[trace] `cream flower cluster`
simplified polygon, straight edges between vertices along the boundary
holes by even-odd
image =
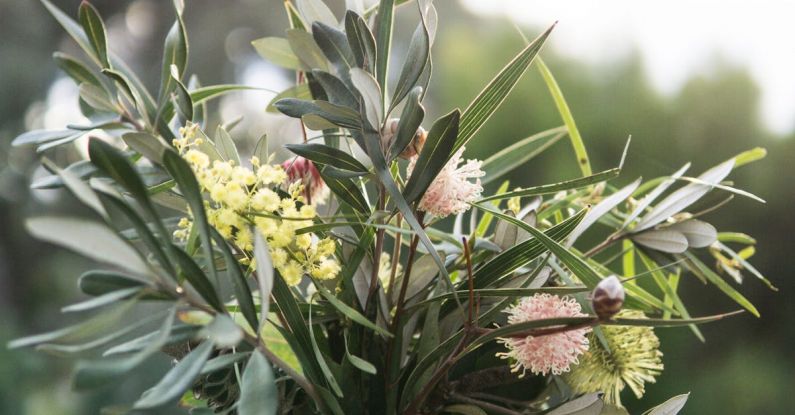
[[[310,233],[297,234],[297,230],[312,225],[316,212],[312,205],[304,203],[302,182],[290,182],[282,166],[264,163],[256,157],[251,158],[251,168],[237,165],[233,161],[213,160],[202,148],[206,144],[203,138],[197,136],[197,126],[193,124],[180,130],[182,137],[174,140],[174,145],[191,166],[203,192],[207,194],[205,205],[209,222],[226,239],[233,242],[246,255],[240,263],[252,266],[252,254],[254,241],[251,226],[255,226],[267,240],[273,264],[289,285],[297,285],[306,273],[318,279],[334,279],[341,269],[334,257],[337,244],[330,238],[321,239]],[[178,239],[186,239],[191,225],[189,218],[182,218],[174,235]],[[276,192],[282,185],[287,187],[286,195]]]

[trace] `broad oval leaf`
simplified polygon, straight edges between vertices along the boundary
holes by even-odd
[[[375,79],[367,72],[359,68],[351,68],[350,73],[351,81],[363,99],[363,104],[364,112],[369,123],[373,129],[379,129],[383,121],[382,94],[381,90]]]
[[[668,253],[680,253],[685,252],[688,248],[688,240],[683,233],[665,228],[667,229],[651,230],[632,235],[632,240],[637,243],[655,250]]]
[[[82,219],[55,217],[37,217],[26,220],[26,228],[36,238],[64,247],[96,261],[113,265],[130,271],[139,275],[152,275],[149,266],[143,258],[134,248],[124,241],[113,231],[106,226],[95,222]]]
[[[53,58],[57,66],[62,70],[78,84],[86,83],[101,87],[102,83],[96,75],[81,62],[75,58],[67,54],[60,52],[54,52]]]
[[[289,29],[287,32],[287,38],[290,48],[299,60],[303,69],[307,70],[320,69],[326,71],[328,70],[328,61],[310,33],[299,29]]]
[[[695,219],[691,219],[668,226],[662,229],[676,231],[682,233],[687,240],[689,246],[693,248],[701,248],[708,247],[717,240],[717,231],[714,226],[706,222]]]
[[[409,45],[402,70],[394,91],[391,107],[394,107],[403,100],[409,92],[416,86],[429,58],[430,52],[430,39],[427,27],[426,28],[425,17],[421,12],[421,21],[415,30]]]
[[[550,411],[547,415],[599,415],[604,407],[604,402],[601,398],[604,393],[598,392],[584,395],[563,404]]]
[[[663,193],[679,178],[689,169],[691,163],[687,163],[681,168],[661,183],[641,200],[636,207],[624,222],[623,227],[627,226],[636,218],[641,214]]]
[[[298,57],[293,52],[287,39],[276,37],[266,37],[251,41],[252,45],[260,56],[272,63],[288,69],[299,70],[301,67]]]
[[[236,407],[237,411],[240,415],[273,415],[277,414],[279,403],[275,377],[271,365],[259,351],[254,351],[251,356],[246,365],[241,379],[240,390],[240,397]]]
[[[374,73],[376,60],[376,46],[374,37],[363,18],[350,9],[346,14],[345,21],[345,30],[347,38],[358,67],[362,68],[370,73]]]

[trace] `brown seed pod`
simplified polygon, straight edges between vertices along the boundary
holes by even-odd
[[[625,297],[625,292],[621,281],[615,276],[611,276],[602,280],[595,288],[592,293],[592,306],[595,313],[601,320],[608,320],[621,310]]]

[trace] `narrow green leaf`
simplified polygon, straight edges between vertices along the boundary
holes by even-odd
[[[321,144],[313,144],[288,144],[284,147],[296,154],[319,164],[328,165],[339,169],[356,172],[367,173],[368,169],[364,165],[349,154],[339,149]]]
[[[254,351],[251,356],[246,365],[242,377],[240,385],[240,397],[237,404],[237,412],[241,415],[274,415],[278,413],[279,401],[275,377],[271,365],[259,351]]]
[[[244,317],[253,330],[260,326],[257,318],[256,309],[250,288],[238,262],[227,243],[217,230],[211,228],[212,237],[215,242],[216,246],[223,254],[227,273],[232,283],[238,305]]]
[[[200,372],[202,367],[207,361],[213,350],[213,342],[205,341],[194,349],[174,366],[154,387],[144,393],[140,399],[134,403],[134,409],[142,410],[155,408],[163,406],[178,399],[193,383]]]
[[[568,105],[558,84],[551,72],[540,57],[537,62],[537,66],[557,107],[559,113],[566,127],[574,150],[578,165],[584,177],[592,174],[590,162],[584,143]]]
[[[83,293],[93,296],[100,296],[115,291],[130,288],[143,288],[148,285],[146,282],[124,274],[112,271],[98,270],[92,270],[81,275],[78,280],[78,286]]]
[[[686,264],[689,265],[689,269],[714,285],[735,302],[747,310],[756,317],[760,317],[758,310],[754,307],[752,303],[730,285],[720,276],[702,262],[691,252],[686,252],[681,255],[687,258]]]
[[[316,43],[326,57],[334,66],[342,77],[351,68],[356,66],[354,57],[346,36],[343,32],[322,22],[315,22],[311,24],[313,37]]]
[[[553,25],[526,47],[498,73],[470,104],[461,116],[460,131],[454,147],[454,151],[465,145],[468,141],[492,115],[511,91],[541,49],[554,26]]]
[[[372,129],[378,130],[382,126],[384,119],[384,113],[382,105],[383,96],[383,91],[373,76],[359,68],[352,68],[350,71],[351,82],[358,91],[362,99],[363,112]]]
[[[597,173],[593,175],[579,178],[557,183],[538,186],[501,193],[481,199],[478,203],[496,200],[501,200],[516,197],[523,197],[550,194],[556,193],[560,191],[575,189],[610,180],[616,177],[620,174],[620,169],[614,168]]]
[[[367,24],[361,16],[357,15],[354,11],[348,10],[345,17],[345,30],[348,41],[355,58],[357,66],[367,71],[373,75],[375,71],[376,55],[376,46],[375,39]]]
[[[378,326],[374,323],[368,320],[367,318],[357,311],[341,301],[318,284],[318,292],[341,313],[355,322],[380,334],[386,337],[393,337],[392,334],[385,329]]]
[[[216,130],[215,138],[214,142],[219,153],[224,160],[233,161],[238,167],[241,163],[237,148],[231,136],[223,126],[219,125]]]
[[[305,23],[311,26],[316,22],[319,22],[327,25],[331,27],[336,27],[338,22],[335,16],[322,0],[296,0],[296,5],[299,12],[303,18]]]
[[[421,13],[421,21],[415,30],[408,47],[402,70],[397,82],[393,96],[391,106],[393,108],[405,98],[406,96],[417,84],[429,58],[430,52],[430,38],[426,25],[424,13]]]
[[[261,333],[262,329],[266,322],[270,309],[270,299],[274,284],[275,272],[269,248],[265,238],[260,231],[255,229],[255,234],[254,257],[257,263],[256,269],[258,282],[260,291],[260,307],[261,311],[260,324],[256,332]]]
[[[299,60],[303,69],[309,71],[317,69],[328,71],[328,62],[322,51],[315,41],[311,34],[306,31],[299,29],[287,29],[287,38],[290,48]]]
[[[320,171],[321,176],[328,187],[340,200],[357,211],[369,216],[371,210],[370,205],[361,192],[359,188],[352,179],[340,177],[329,174],[329,167],[323,167]]]
[[[329,367],[325,357],[320,350],[316,340],[316,337],[314,333],[314,324],[312,324],[312,319],[311,304],[310,302],[309,323],[309,337],[313,353],[314,353],[315,359],[320,368],[327,383],[338,397],[343,397],[343,393],[334,375]]]
[[[210,226],[208,223],[202,195],[197,181],[188,163],[178,154],[174,151],[168,151],[164,153],[163,160],[164,166],[179,186],[182,193],[190,207],[191,212],[194,218],[194,226],[198,226],[199,235],[204,252],[205,258],[214,281],[218,284],[218,279],[210,233]]]
[[[333,124],[344,128],[357,129],[361,129],[361,120],[358,113],[348,108],[337,105],[324,101],[304,101],[291,98],[287,98],[279,101],[274,104],[279,111],[291,117],[297,118],[301,118],[308,115],[315,115]]]
[[[182,250],[175,247],[173,251],[175,254],[175,260],[179,267],[183,278],[189,282],[193,287],[211,307],[220,312],[224,312],[225,308],[218,295],[215,288],[206,275],[190,256]]]
[[[678,414],[685,405],[689,397],[689,393],[685,394],[679,395],[673,397],[669,399],[663,403],[651,409],[643,415],[674,415]]]
[[[103,112],[110,112],[114,113],[119,111],[117,106],[111,101],[111,98],[106,91],[102,88],[92,84],[84,83],[79,86],[79,95],[82,100],[96,110]]]
[[[81,1],[79,9],[79,19],[85,34],[91,45],[97,59],[100,63],[102,67],[106,68],[110,66],[108,58],[107,37],[105,26],[96,8],[87,1]]]
[[[302,83],[293,86],[279,93],[271,100],[266,109],[266,111],[271,112],[279,112],[275,104],[275,103],[282,99],[287,98],[294,98],[304,100],[312,100],[312,95],[308,85],[308,83]]]
[[[379,0],[378,13],[376,20],[376,76],[377,82],[383,91],[387,91],[387,81],[388,69],[394,21],[394,12],[395,0]]]
[[[177,16],[165,39],[162,63],[161,68],[161,80],[159,96],[158,100],[161,106],[168,96],[176,86],[177,82],[181,80],[185,72],[188,60],[188,44],[186,31],[181,14],[177,10]],[[172,74],[172,65],[176,67],[176,73]]]
[[[427,189],[450,158],[455,150],[456,138],[459,134],[459,122],[461,115],[457,109],[437,120],[433,125],[429,133],[422,151],[416,163],[403,193],[406,201],[410,203],[421,199]]]

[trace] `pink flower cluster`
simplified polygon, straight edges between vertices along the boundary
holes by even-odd
[[[469,209],[469,203],[479,199],[483,189],[479,178],[486,174],[480,169],[482,161],[474,160],[467,160],[460,168],[464,147],[461,147],[452,157],[430,185],[420,202],[419,209],[439,217],[445,217],[451,214],[457,214]],[[407,172],[410,177],[415,166],[418,156],[414,156],[410,161]],[[474,183],[469,179],[475,179]]]
[[[325,198],[326,188],[325,184],[320,175],[319,171],[312,161],[299,156],[281,163],[288,177],[286,183],[287,185],[298,182],[302,183],[304,187],[303,193],[306,203],[313,204],[317,204],[322,203]]]
[[[578,357],[588,350],[589,342],[586,336],[591,329],[586,327],[574,330],[534,337],[530,336],[523,338],[501,338],[500,341],[508,348],[508,352],[497,354],[501,357],[513,360],[512,371],[517,372],[521,370],[523,375],[528,370],[534,374],[545,375],[550,372],[556,375],[569,371],[570,365],[578,363]],[[509,314],[508,323],[513,324],[542,319],[586,316],[581,311],[580,305],[573,299],[565,299],[557,296],[544,293],[521,299],[519,303],[504,311]]]

